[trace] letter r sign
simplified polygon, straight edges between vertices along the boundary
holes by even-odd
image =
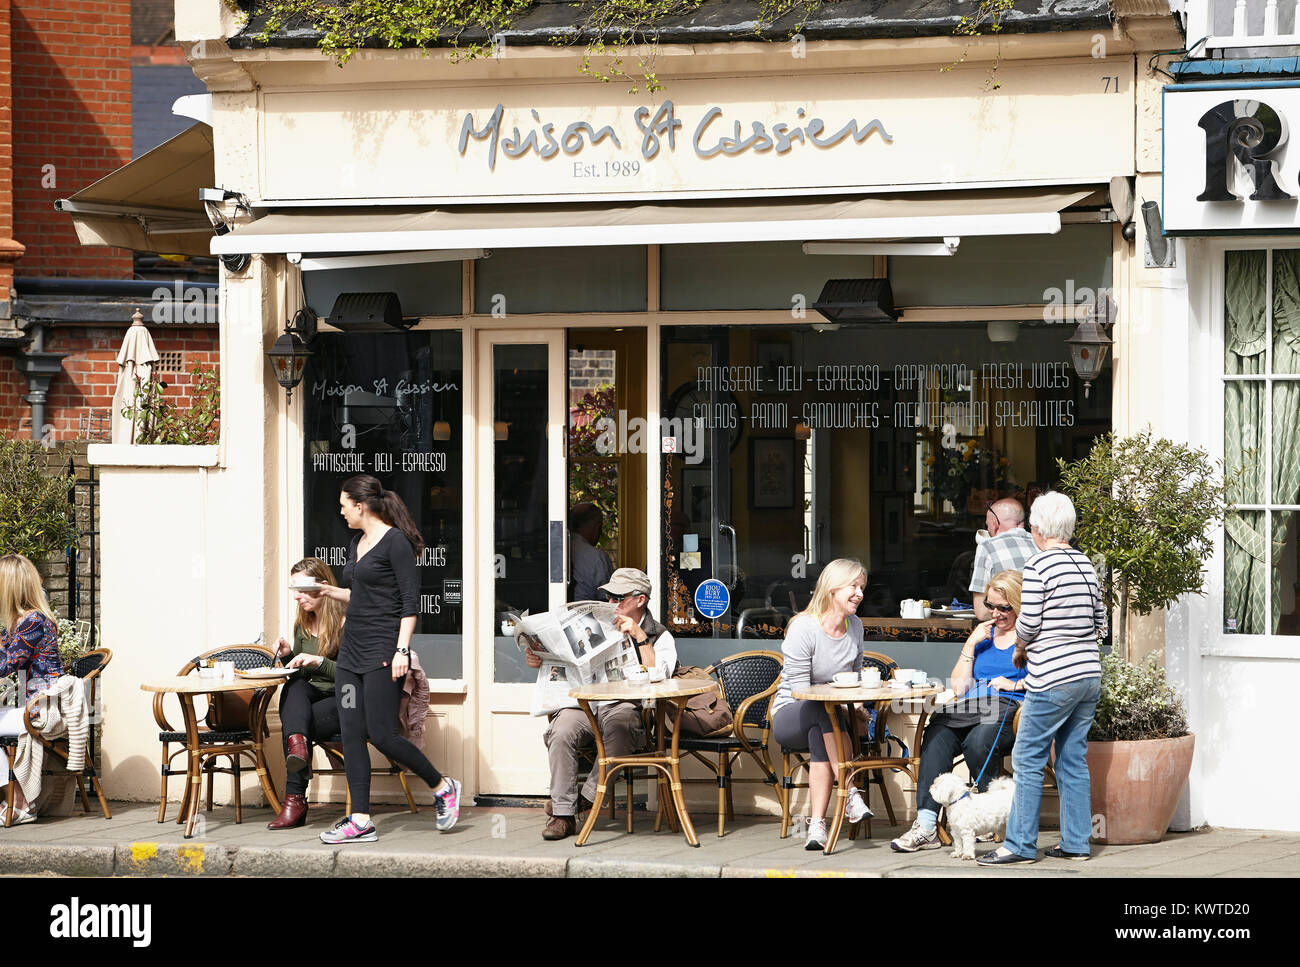
[[[1284,120],[1273,108],[1261,101],[1240,99],[1220,103],[1203,115],[1198,122],[1206,136],[1206,166],[1204,191],[1196,197],[1198,201],[1241,201],[1232,188],[1232,157],[1252,175],[1254,186],[1250,199],[1256,201],[1289,200],[1295,197],[1283,190],[1276,180],[1277,163],[1271,156],[1285,145],[1288,133]]]

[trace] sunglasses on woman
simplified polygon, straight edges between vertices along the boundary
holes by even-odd
[[[1014,608],[1008,604],[989,604],[988,608],[1004,613],[1010,613],[1014,611]]]

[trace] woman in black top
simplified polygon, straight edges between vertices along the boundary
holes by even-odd
[[[418,614],[419,583],[415,559],[425,545],[403,501],[371,475],[357,475],[345,481],[340,498],[341,514],[351,529],[362,531],[352,542],[343,571],[343,587],[323,586],[323,593],[347,604],[343,638],[336,661],[336,684],[346,772],[353,812],[320,837],[324,843],[372,842],[378,838],[369,816],[370,763],[367,740],[386,756],[410,769],[434,788],[438,830],[450,830],[458,820],[460,782],[441,776],[419,749],[399,733],[398,717],[403,681],[409,669],[409,647]]]

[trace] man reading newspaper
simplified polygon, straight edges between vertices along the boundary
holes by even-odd
[[[595,744],[590,721],[580,708],[564,708],[554,713],[544,737],[549,756],[551,797],[546,808],[549,819],[543,831],[545,840],[559,840],[576,833],[578,815],[589,809],[596,790],[597,776],[595,769],[589,774],[581,792],[576,789],[580,750]],[[677,659],[673,636],[651,616],[648,610],[651,582],[645,572],[632,568],[619,568],[600,589],[615,606],[614,628],[636,645],[642,663],[647,669],[658,668],[666,678],[676,669]],[[628,754],[643,748],[646,742],[639,705],[633,702],[613,701],[592,704],[607,755],[614,756]],[[541,668],[544,659],[530,647],[525,648],[525,660],[530,667]]]

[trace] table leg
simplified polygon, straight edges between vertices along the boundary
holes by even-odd
[[[273,812],[277,814],[281,811],[281,803],[278,797],[272,780],[267,769],[263,736],[266,714],[275,691],[274,687],[257,691],[254,701],[250,704],[250,728],[252,736],[256,772],[264,794]]]
[[[671,793],[671,781],[663,769],[655,769],[658,804],[656,813],[655,832],[661,829],[661,816],[668,824],[670,831],[677,832],[679,827],[676,806]],[[665,733],[666,709],[657,699],[655,703],[656,725],[656,754],[662,758],[664,749],[663,737]]]
[[[182,806],[178,820],[185,819],[184,838],[192,838],[201,798],[202,768],[197,720],[192,694],[179,694],[186,734],[186,742],[189,759],[189,766],[187,772],[188,802]]]
[[[830,855],[834,849],[844,821],[845,804],[848,797],[848,789],[851,764],[841,760],[842,751],[845,747],[839,720],[837,701],[828,701],[824,703],[831,722],[836,747],[831,758],[835,763],[837,792],[830,807],[834,813],[826,845],[824,849],[824,855]],[[852,716],[850,706],[850,722]]]
[[[679,768],[679,752],[678,748],[682,717],[686,704],[690,700],[689,696],[671,700],[678,706],[678,715],[675,717],[680,726],[674,729],[671,746],[670,767],[671,765],[673,802],[676,808],[682,829],[689,844],[695,848],[700,846],[685,805]],[[662,737],[659,748],[662,749]]]
[[[578,703],[590,721],[596,744],[597,787],[594,800],[587,819],[577,837],[575,845],[579,847],[584,846],[600,813],[606,792],[607,773],[604,747],[597,719],[591,710],[589,701],[579,699]]]

